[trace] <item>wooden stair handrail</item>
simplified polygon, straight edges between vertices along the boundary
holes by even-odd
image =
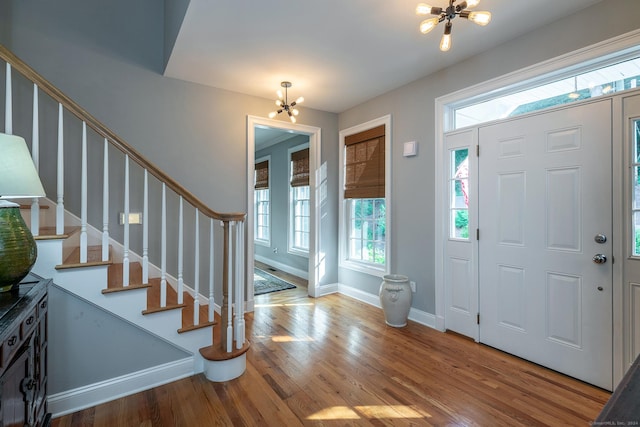
[[[232,213],[221,213],[213,210],[180,184],[149,161],[130,145],[52,84],[9,50],[4,45],[0,44],[0,58],[7,62],[16,70],[37,86],[66,109],[78,118],[83,121],[97,133],[108,140],[114,146],[162,182],[192,205],[200,210],[206,216],[222,221],[244,221],[246,214],[238,212]]]

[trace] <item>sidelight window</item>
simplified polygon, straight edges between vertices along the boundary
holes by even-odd
[[[632,256],[640,256],[640,119],[632,121],[633,154],[632,165],[632,181],[631,185],[632,193],[632,221],[633,239]]]
[[[450,160],[451,164],[450,168],[449,189],[449,238],[469,240],[469,217],[468,213],[469,207],[469,189],[468,162],[469,148],[450,150]]]

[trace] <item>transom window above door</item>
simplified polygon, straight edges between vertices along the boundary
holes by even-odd
[[[453,106],[453,129],[459,129],[465,127],[516,116],[560,105],[640,87],[640,55],[635,51],[635,56],[628,58],[616,58],[615,63],[610,59],[605,63],[592,64],[587,68],[583,67],[578,71],[566,71],[554,72],[553,75],[542,76],[530,82],[524,82],[517,87],[499,91]]]

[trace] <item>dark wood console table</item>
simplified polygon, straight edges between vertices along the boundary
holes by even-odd
[[[47,410],[46,391],[47,377],[47,291],[50,279],[43,279],[30,273],[21,283],[19,287],[9,292],[0,293],[0,427],[15,426],[47,426],[50,422],[50,415]]]

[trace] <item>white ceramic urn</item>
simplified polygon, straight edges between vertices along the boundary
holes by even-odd
[[[383,276],[383,280],[380,287],[379,294],[381,305],[384,311],[386,324],[393,327],[402,327],[406,326],[409,313],[412,301],[412,293],[410,283],[408,277],[403,275],[392,274]]]

